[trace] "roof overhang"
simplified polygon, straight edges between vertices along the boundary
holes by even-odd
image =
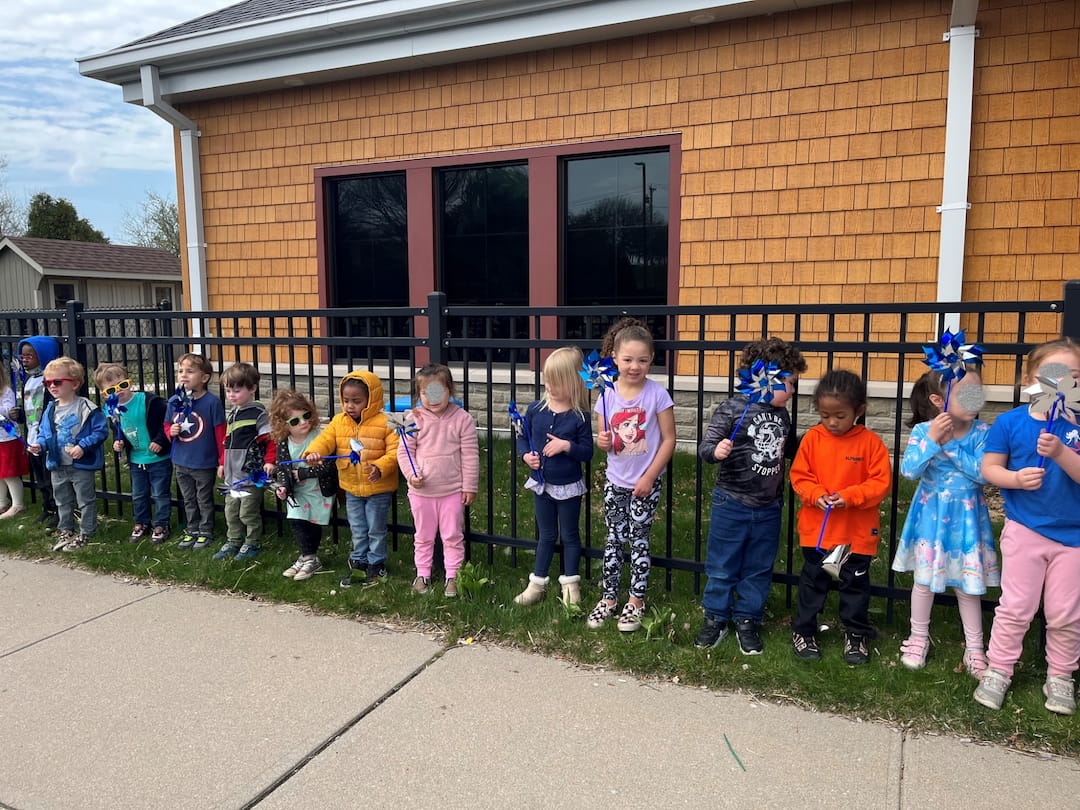
[[[159,71],[162,95],[173,103],[294,87],[629,36],[830,4],[836,0],[705,0],[377,0],[352,1],[170,38],[144,41],[77,60],[82,75],[121,86],[126,102],[143,104],[140,67],[153,64]]]
[[[181,283],[181,273],[164,275],[152,273],[136,272],[111,273],[107,271],[85,270],[75,270],[68,268],[55,269],[46,267],[40,270],[43,276],[51,279],[60,278],[67,278],[77,280],[99,279],[113,282],[136,281],[151,281],[161,283]]]

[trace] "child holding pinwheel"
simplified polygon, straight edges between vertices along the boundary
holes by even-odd
[[[397,461],[398,435],[384,411],[384,391],[382,381],[372,371],[350,371],[339,381],[339,399],[342,409],[310,444],[304,457],[308,464],[315,465],[325,456],[335,455],[341,489],[345,491],[346,513],[352,537],[352,547],[348,560],[348,570],[340,582],[341,588],[351,587],[354,575],[366,576],[366,584],[377,584],[387,578],[387,517],[399,482]]]
[[[845,631],[843,659],[850,664],[866,664],[870,660],[867,639],[877,635],[869,621],[870,565],[877,551],[880,529],[878,506],[892,486],[889,452],[880,438],[861,424],[867,405],[866,385],[858,375],[844,370],[830,370],[820,379],[813,396],[821,422],[804,434],[789,473],[791,485],[801,501],[797,525],[804,562],[799,581],[796,613],[792,620],[792,643],[795,656],[808,661],[822,658],[817,642],[818,615],[824,606],[834,576],[825,565],[830,553],[840,546],[850,546],[850,554],[844,556],[838,570],[840,619]]]
[[[554,351],[544,362],[542,373],[545,391],[542,399],[529,405],[521,419],[523,425],[518,433],[517,452],[532,472],[526,486],[533,490],[535,513],[539,537],[534,567],[525,590],[515,598],[515,604],[534,605],[543,598],[549,581],[548,572],[554,553],[556,540],[561,537],[563,546],[562,574],[559,578],[563,602],[577,605],[581,600],[579,567],[581,548],[579,529],[582,496],[586,491],[582,466],[593,457],[593,442],[589,418],[590,404],[588,394],[579,371],[582,365],[582,352],[575,347],[564,347]],[[516,408],[511,404],[511,416],[515,416]]]
[[[137,543],[150,533],[149,542],[154,545],[163,544],[168,537],[171,509],[172,464],[169,458],[170,443],[165,431],[166,401],[155,394],[135,391],[126,369],[118,363],[100,363],[94,374],[97,390],[103,398],[104,412],[114,431],[113,450],[118,453],[126,449],[128,455],[131,483],[132,510],[134,523],[128,542]]]
[[[16,394],[13,386],[9,385],[5,368],[0,364],[0,422],[3,426],[0,430],[0,508],[5,509],[0,515],[0,519],[12,518],[25,510],[22,477],[28,474],[29,466],[25,442],[18,434],[17,421]],[[6,507],[2,502],[7,501]]]
[[[1047,710],[1069,716],[1076,708],[1073,674],[1080,658],[1080,431],[1077,427],[1076,409],[1080,407],[1080,345],[1067,338],[1036,346],[1027,358],[1025,382],[1034,384],[1026,390],[1032,397],[1031,403],[997,416],[986,441],[982,470],[987,481],[1002,488],[1007,519],[1000,537],[1002,562],[1001,595],[995,612],[987,654],[988,665],[974,694],[975,701],[993,710],[1001,708],[1023,645],[1023,640],[1041,600],[1046,621],[1045,644],[1047,675],[1043,690]]]
[[[792,422],[786,406],[792,394],[795,378],[806,371],[807,365],[798,349],[775,336],[746,345],[741,356],[739,393],[718,405],[697,452],[705,462],[718,465],[713,494],[705,567],[708,578],[702,598],[705,621],[693,644],[700,648],[714,648],[729,632],[729,621],[733,618],[740,651],[746,655],[760,654],[764,647],[758,631],[771,585],[773,567],[779,546],[785,456],[792,456],[795,444]]]

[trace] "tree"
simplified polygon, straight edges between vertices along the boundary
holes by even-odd
[[[180,253],[180,231],[177,201],[164,197],[147,188],[144,198],[138,211],[125,211],[124,218],[120,228],[123,238],[133,245],[162,248],[179,257]]]
[[[4,155],[0,155],[0,237],[7,236],[22,236],[26,229],[26,208],[17,201],[14,193],[7,188],[4,178],[8,163],[8,158]]]
[[[84,218],[79,217],[73,204],[65,198],[55,199],[46,193],[40,192],[31,198],[27,219],[27,227],[26,236],[30,237],[89,242],[105,243],[109,241],[101,231],[96,229]]]

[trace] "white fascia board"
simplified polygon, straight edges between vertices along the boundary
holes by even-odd
[[[172,274],[128,273],[120,275],[106,271],[74,270],[68,269],[56,269],[44,268],[43,275],[51,279],[60,278],[69,278],[77,280],[88,279],[105,280],[121,282],[126,281],[153,281],[161,283],[179,283],[181,279],[181,273]]]

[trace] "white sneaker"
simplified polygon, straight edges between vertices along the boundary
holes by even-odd
[[[1049,675],[1043,687],[1043,692],[1046,698],[1045,708],[1052,712],[1063,715],[1071,715],[1076,711],[1075,689],[1073,679],[1062,676]]]

